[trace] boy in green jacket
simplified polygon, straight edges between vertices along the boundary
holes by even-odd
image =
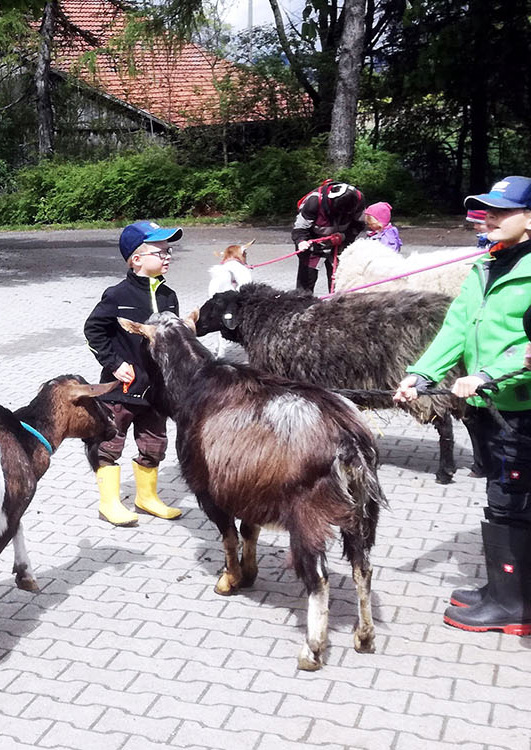
[[[411,401],[417,397],[417,386],[435,385],[462,358],[469,375],[457,379],[452,389],[455,395],[466,398],[475,411],[471,424],[487,477],[487,505],[482,528],[488,583],[480,589],[454,591],[444,617],[447,624],[467,630],[480,631],[498,630],[519,635],[531,635],[531,371],[501,383],[492,400],[511,430],[506,430],[497,423],[476,390],[485,382],[522,367],[527,343],[522,318],[531,301],[531,178],[511,176],[496,183],[489,193],[466,197],[466,209],[485,209],[488,240],[494,243],[489,252],[476,261],[459,294],[450,307],[441,329],[428,349],[415,364],[407,368],[409,375],[402,380],[394,397],[395,401]]]

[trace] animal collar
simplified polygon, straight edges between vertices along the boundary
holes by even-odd
[[[52,446],[48,440],[39,432],[34,428],[28,424],[24,422],[20,421],[21,426],[39,440],[44,446],[51,455],[53,454],[53,450]]]

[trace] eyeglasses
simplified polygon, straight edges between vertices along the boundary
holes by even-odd
[[[156,256],[163,261],[172,257],[173,251],[172,247],[165,250],[160,250],[142,253],[138,254],[141,256],[152,255]]]

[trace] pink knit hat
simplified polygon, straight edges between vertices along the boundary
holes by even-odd
[[[377,220],[384,228],[389,224],[391,217],[392,206],[386,202],[379,202],[368,206],[365,211],[365,214],[371,216]]]

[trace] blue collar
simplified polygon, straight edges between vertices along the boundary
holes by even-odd
[[[20,421],[21,426],[39,440],[44,446],[51,455],[53,454],[53,449],[49,441],[39,432],[34,428],[28,424],[24,422]]]

